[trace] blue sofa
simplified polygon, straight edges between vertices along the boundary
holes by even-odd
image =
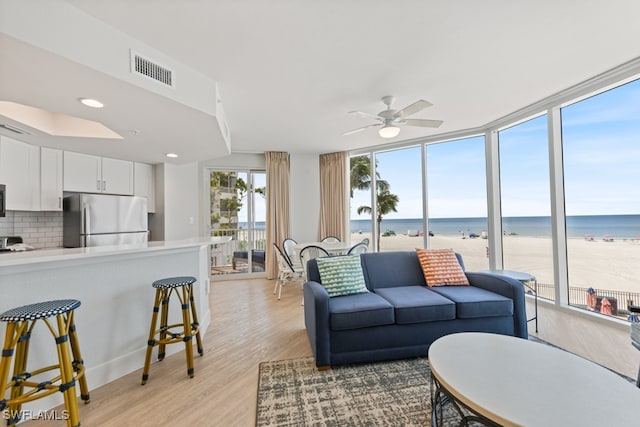
[[[438,338],[451,333],[476,331],[502,334],[524,338],[528,337],[523,286],[516,280],[493,274],[465,272],[471,286],[459,286],[427,287],[416,251],[367,253],[360,256],[366,286],[372,292],[330,298],[322,285],[316,261],[308,261],[308,280],[304,285],[304,308],[305,324],[317,367],[427,356],[429,345]],[[461,265],[465,269],[461,257],[456,254]]]

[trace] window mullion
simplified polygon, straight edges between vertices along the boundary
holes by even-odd
[[[548,112],[548,130],[550,183],[552,234],[554,274],[554,282],[556,295],[555,304],[565,306],[569,305],[568,283],[567,250],[565,213],[565,200],[562,143],[561,112],[560,107],[553,107]]]

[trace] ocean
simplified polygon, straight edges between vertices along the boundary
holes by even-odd
[[[593,216],[568,216],[566,221],[568,238],[583,238],[588,235],[598,238],[608,235],[615,239],[628,239],[640,237],[640,215],[597,215]],[[429,221],[430,231],[437,235],[457,235],[473,233],[479,235],[488,228],[486,218],[434,218]],[[503,222],[503,230],[505,234],[519,235],[529,237],[551,237],[551,217],[504,217]],[[381,232],[392,231],[399,234],[417,233],[423,231],[422,218],[404,219],[383,219],[381,226]],[[370,232],[372,221],[359,219],[350,221],[351,233]],[[266,224],[262,221],[256,223],[256,229],[264,229]],[[247,223],[239,223],[240,228],[247,228]]]
[[[616,239],[635,238],[640,236],[640,215],[598,215],[594,216],[568,216],[566,222],[568,238],[584,238],[587,234],[598,238],[608,235]],[[481,235],[483,230],[487,230],[487,218],[435,218],[429,220],[429,229],[436,235],[457,235],[473,233]],[[504,217],[503,222],[503,233],[508,234],[531,237],[542,237],[551,236],[551,217]],[[421,218],[411,219],[383,219],[380,228],[382,232],[392,231],[398,234],[416,233],[424,230]],[[370,232],[371,226],[371,220],[351,220],[351,233]]]

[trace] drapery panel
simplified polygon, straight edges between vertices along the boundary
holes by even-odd
[[[289,153],[283,152],[265,152],[266,160],[266,200],[267,204],[266,217],[266,256],[265,263],[266,277],[269,279],[276,279],[278,272],[278,268],[276,256],[274,252],[273,243],[281,245],[284,239],[290,235],[290,170]]]
[[[349,195],[349,175],[348,171],[349,155],[347,152],[340,152],[325,154],[320,156],[320,227],[319,225],[320,238],[328,236],[334,236],[344,241],[350,238],[349,233],[348,217]]]

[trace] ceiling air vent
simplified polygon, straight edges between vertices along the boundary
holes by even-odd
[[[31,133],[25,130],[15,126],[9,124],[1,123],[0,124],[0,129],[8,130],[9,131],[17,134],[24,135],[31,135]]]
[[[133,73],[145,76],[172,88],[175,86],[175,79],[173,70],[158,64],[147,58],[146,58],[131,50],[131,70]]]

